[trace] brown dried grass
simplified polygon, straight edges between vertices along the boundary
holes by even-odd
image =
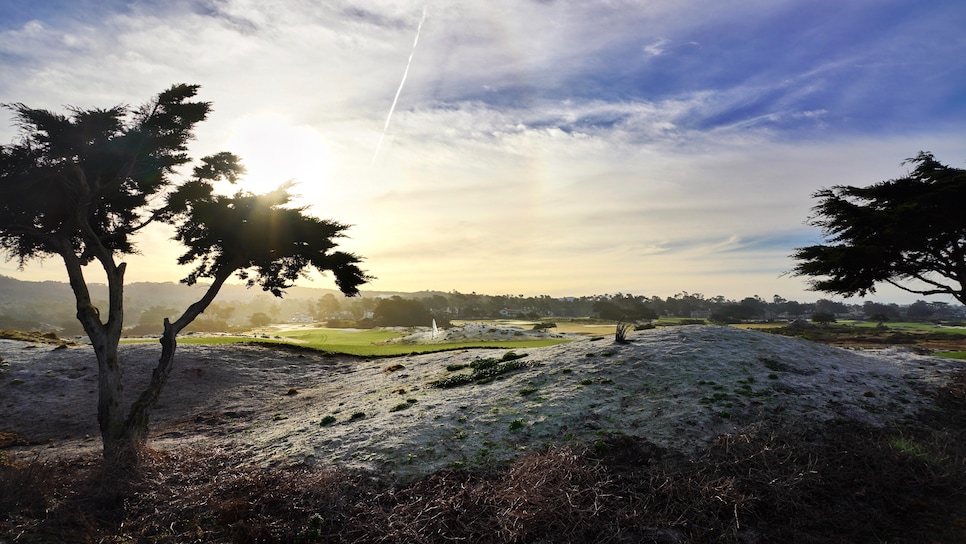
[[[902,428],[874,429],[836,422],[816,432],[794,432],[792,421],[782,431],[760,428],[721,437],[704,451],[689,457],[665,451],[639,438],[614,436],[582,449],[552,448],[530,454],[504,467],[484,472],[444,470],[411,482],[392,482],[385,475],[328,468],[265,469],[253,466],[239,451],[190,449],[143,453],[141,470],[135,475],[107,474],[97,458],[52,464],[26,462],[4,467],[0,484],[0,529],[15,542],[177,542],[468,543],[687,542],[729,543],[966,542],[966,377],[960,377],[937,393],[937,410]]]

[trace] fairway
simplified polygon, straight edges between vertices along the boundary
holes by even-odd
[[[325,352],[361,356],[383,357],[471,348],[500,348],[507,349],[552,346],[569,340],[562,339],[518,340],[480,340],[418,344],[390,344],[385,342],[405,335],[400,331],[381,329],[353,329],[303,328],[295,330],[279,330],[264,334],[223,336],[189,335],[178,340],[179,344],[204,345],[214,345],[249,342],[292,345]],[[123,343],[138,343],[154,341],[149,339],[126,339]]]

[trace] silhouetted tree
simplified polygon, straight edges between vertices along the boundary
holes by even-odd
[[[819,312],[835,314],[843,314],[848,313],[848,306],[842,302],[838,302],[827,299],[819,299],[814,304],[815,311]]]
[[[249,322],[251,326],[257,328],[266,326],[272,323],[272,318],[267,314],[263,312],[257,312],[249,316]]]
[[[868,320],[883,322],[886,321],[896,321],[901,319],[901,313],[897,304],[883,304],[870,301],[866,301],[863,305],[863,312]]]
[[[738,304],[741,309],[740,312],[744,319],[764,318],[767,306],[766,301],[757,296],[743,298]]]
[[[930,318],[935,313],[935,309],[927,302],[922,300],[917,300],[906,309],[906,317],[911,320],[925,320]]]
[[[836,317],[834,313],[828,312],[814,312],[811,317],[811,321],[821,324],[827,324],[831,323],[836,322]]]
[[[345,294],[353,295],[368,278],[358,267],[359,256],[332,251],[346,226],[306,215],[303,208],[290,208],[287,186],[263,196],[240,192],[230,196],[215,195],[213,183],[222,180],[233,183],[244,173],[237,156],[222,152],[202,159],[187,182],[176,183],[175,168],[192,162],[186,151],[195,125],[208,117],[211,103],[194,101],[198,86],[174,85],[135,111],[121,105],[106,109],[68,108],[67,116],[18,104],[5,105],[14,112],[21,130],[21,141],[0,147],[0,251],[24,264],[30,260],[58,256],[64,263],[76,303],[76,315],[92,344],[98,364],[98,420],[107,461],[133,464],[147,435],[149,415],[173,366],[177,334],[209,306],[226,280],[234,274],[278,297],[309,267],[334,273],[336,283]],[[127,264],[117,260],[138,251],[134,239],[147,225],[162,221],[175,226],[177,239],[188,248],[177,262],[196,266],[183,282],[211,281],[204,295],[173,321],[164,318],[161,355],[149,384],[125,413],[118,346],[124,319],[124,277]],[[92,302],[83,266],[96,262],[106,274],[109,296],[104,315]]]
[[[328,293],[319,299],[314,307],[313,315],[317,319],[327,319],[336,315],[340,311],[341,307],[339,302],[334,295]]]
[[[631,320],[629,321],[657,319],[658,314],[649,307],[647,298],[639,296],[618,294],[608,298],[601,298],[593,304],[593,309],[599,318],[611,320]]]
[[[434,317],[420,300],[408,299],[396,296],[386,299],[380,299],[374,310],[374,319],[376,324],[380,326],[430,326]]]
[[[875,184],[868,187],[838,186],[816,192],[813,197],[818,198],[810,224],[821,228],[829,243],[799,248],[791,256],[800,262],[792,270],[795,275],[812,277],[811,289],[846,296],[873,294],[877,284],[886,283],[908,292],[924,295],[950,295],[966,305],[966,171],[939,164],[930,153],[920,152],[918,156],[906,161],[917,166],[908,176]]]

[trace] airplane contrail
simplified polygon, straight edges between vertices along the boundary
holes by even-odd
[[[418,25],[412,49],[403,75],[388,113],[383,130],[374,153],[370,166],[374,165],[382,144],[384,138],[389,126],[391,118],[406,80],[411,63],[417,46],[421,28],[426,17],[427,8],[425,4],[420,21]]]

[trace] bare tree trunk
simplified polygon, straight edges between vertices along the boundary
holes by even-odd
[[[223,275],[216,278],[202,298],[193,304],[173,324],[166,318],[164,322],[164,328],[160,341],[162,349],[158,364],[153,371],[151,379],[136,401],[132,404],[126,420],[124,421],[120,441],[135,457],[146,442],[149,429],[149,421],[150,411],[156,403],[173,368],[177,342],[177,334],[189,324],[209,306],[216,296],[228,275]],[[136,458],[126,460],[130,463],[136,463]],[[105,454],[107,448],[105,443]]]
[[[127,418],[124,422],[124,438],[139,449],[146,441],[149,428],[149,412],[156,402],[173,368],[177,342],[176,337],[178,332],[166,317],[164,323],[164,328],[160,341],[162,349],[158,364],[153,371],[150,381],[137,400],[132,404]]]
[[[122,408],[123,398],[122,369],[118,352],[118,347],[123,319],[123,277],[125,269],[124,262],[117,266],[105,267],[109,285],[109,318],[106,323],[102,322],[99,310],[93,305],[80,263],[71,253],[64,252],[71,286],[74,292],[77,306],[77,317],[91,341],[98,364],[98,421],[104,449],[104,458],[112,462],[125,456],[128,448],[123,442],[125,422]]]

